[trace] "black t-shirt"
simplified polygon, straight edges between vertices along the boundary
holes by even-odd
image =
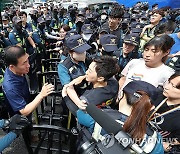
[[[172,112],[159,118],[158,117],[156,121],[157,123],[160,128],[159,132],[160,131],[164,131],[165,133],[165,131],[169,132],[169,135],[166,137],[164,138],[169,138],[173,139],[174,138],[178,138],[179,143],[180,141],[180,121],[179,119],[180,115],[180,111],[174,111],[176,112]],[[179,105],[174,105],[168,106],[167,103],[164,103],[157,112],[160,113],[162,113],[169,110],[174,108],[180,105],[178,104]]]
[[[112,78],[108,80],[107,86],[103,87],[101,87],[89,90],[86,90],[80,98],[80,99],[84,100],[88,103],[92,103],[96,105],[101,105],[99,104],[105,103],[107,102],[108,104],[108,100],[112,100],[111,99],[116,97],[118,92],[119,86],[117,80],[116,80],[113,78]],[[106,105],[108,105],[107,103]]]

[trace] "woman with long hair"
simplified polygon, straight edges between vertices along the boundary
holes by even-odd
[[[121,97],[122,96],[119,102],[119,110],[107,109],[104,110],[106,113],[122,125],[124,131],[130,135],[132,139],[132,141],[136,144],[146,153],[156,154],[160,154],[164,153],[164,151],[162,143],[162,138],[160,134],[153,128],[155,127],[149,120],[149,116],[151,112],[151,111],[154,107],[153,104],[154,104],[156,100],[158,95],[158,91],[156,87],[146,82],[142,81],[133,81],[129,83],[124,87]],[[105,138],[101,135],[103,135],[104,131],[102,131],[100,127],[95,123],[94,131],[93,133],[93,137],[97,140],[101,140]],[[101,132],[101,134],[98,133]]]

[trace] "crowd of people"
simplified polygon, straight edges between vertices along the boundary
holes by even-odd
[[[19,6],[6,7],[2,16],[2,21],[0,37],[0,64],[1,62],[0,71],[2,77],[0,80],[1,87],[0,96],[1,104],[6,104],[6,109],[11,117],[7,125],[5,120],[0,121],[2,124],[2,129],[8,127],[9,133],[0,140],[0,152],[9,145],[21,132],[16,130],[16,126],[21,125],[22,130],[32,119],[32,112],[35,110],[45,97],[54,92],[55,87],[50,83],[45,83],[39,93],[33,99],[30,95],[38,84],[37,73],[42,73],[42,59],[51,59],[50,50],[54,51],[58,57],[59,62],[56,68],[58,75],[58,79],[62,87],[62,104],[64,113],[71,112],[78,126],[87,129],[90,135],[97,140],[104,140],[104,134],[108,133],[97,124],[95,120],[86,111],[88,104],[93,104],[98,108],[102,110],[119,122],[122,127],[124,132],[128,133],[134,140],[137,145],[146,153],[157,153],[172,152],[176,153],[180,152],[180,123],[178,119],[180,115],[180,29],[180,9],[172,9],[168,6],[159,9],[157,3],[150,8],[147,3],[138,2],[131,9],[115,3],[111,6],[99,9],[86,8],[80,9],[70,4],[67,10],[60,5],[56,6],[52,5],[40,6],[36,9],[32,9],[28,15],[25,11],[20,11]],[[2,109],[1,114],[1,118],[8,119],[7,115]],[[154,143],[149,143],[147,139],[152,139]],[[15,126],[9,128],[12,122]],[[31,20],[27,21],[29,15]],[[80,145],[76,145],[78,150]]]

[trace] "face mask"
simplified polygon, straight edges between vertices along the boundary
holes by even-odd
[[[22,25],[17,24],[16,26],[15,24],[15,27],[17,31],[21,31],[22,29]]]
[[[44,24],[40,24],[39,27],[41,30],[45,28],[45,25]]]
[[[105,20],[107,17],[107,15],[101,15],[101,20]]]
[[[51,23],[51,21],[46,21],[46,26],[49,26]]]
[[[128,28],[128,25],[126,24],[122,24],[122,29],[124,30]]]
[[[35,15],[31,15],[31,19],[35,21],[37,21],[37,17]]]
[[[93,34],[82,34],[83,39],[87,41],[89,41],[92,35]]]
[[[72,57],[74,60],[79,61],[83,61],[84,63],[86,56],[86,52],[80,54],[75,52],[73,52]]]

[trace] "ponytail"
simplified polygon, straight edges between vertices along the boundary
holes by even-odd
[[[138,94],[140,94],[140,96],[137,101],[137,96],[136,99],[136,101],[134,101],[135,99],[130,99],[128,100],[133,100],[133,102],[129,102],[128,104],[132,106],[132,110],[131,114],[128,118],[124,124],[123,129],[123,130],[131,135],[134,139],[139,139],[136,141],[139,141],[143,139],[145,132],[146,134],[146,129],[148,117],[148,115],[151,109],[152,105],[150,101],[150,99],[148,95],[144,92],[143,91],[139,91]],[[130,97],[135,97],[134,95],[130,95],[126,93],[127,98]]]

